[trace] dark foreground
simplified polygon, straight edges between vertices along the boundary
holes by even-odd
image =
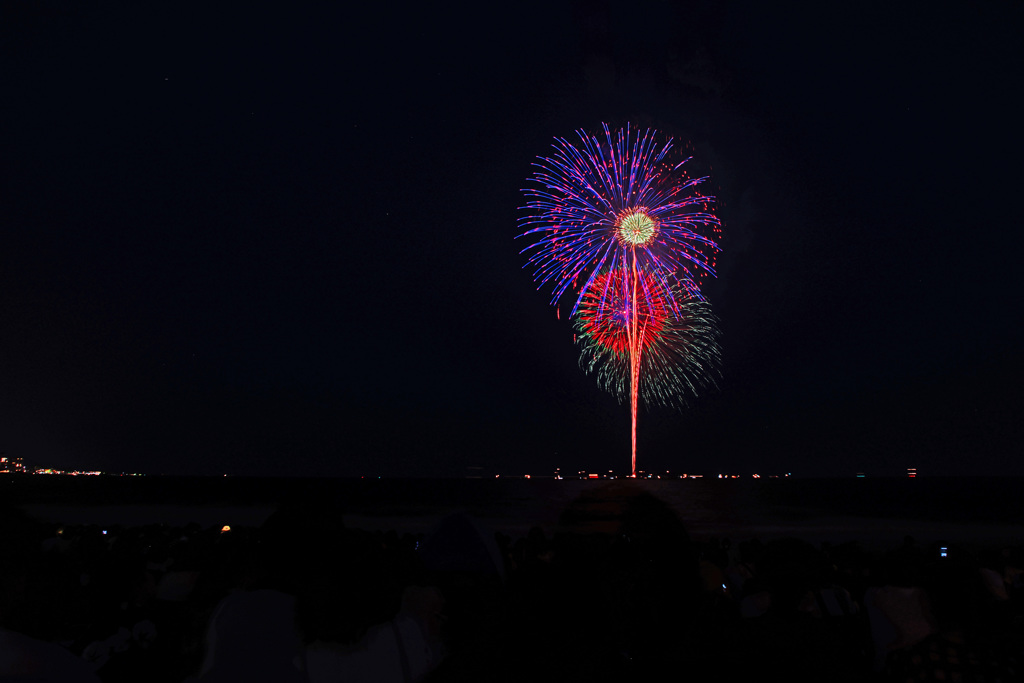
[[[734,482],[572,481],[147,480],[75,480],[29,478],[0,480],[7,493],[0,508],[0,680],[286,681],[787,680],[826,681],[905,680],[1016,680],[1024,642],[1022,514],[1016,482],[939,480]]]

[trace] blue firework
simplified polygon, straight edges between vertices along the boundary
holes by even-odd
[[[639,270],[674,292],[678,286],[689,298],[701,299],[700,282],[706,275],[714,276],[721,224],[713,212],[714,197],[701,194],[697,188],[707,177],[691,177],[684,166],[690,158],[677,158],[671,137],[660,141],[656,130],[618,129],[614,132],[603,123],[604,137],[577,131],[580,141],[575,145],[563,138],[555,138],[553,154],[534,163],[533,186],[523,190],[527,200],[519,237],[534,238],[523,251],[539,288],[552,287],[551,303],[556,305],[566,292],[578,293],[571,312],[575,313],[583,294],[599,274],[626,268]]]

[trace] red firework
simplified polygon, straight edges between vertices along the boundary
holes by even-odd
[[[631,425],[631,464],[632,476],[636,477],[636,430],[639,381],[643,352],[657,337],[657,333],[666,326],[670,292],[663,289],[650,273],[637,267],[635,247],[630,249],[631,264],[596,276],[581,296],[581,303],[587,302],[580,314],[585,333],[593,334],[618,353],[628,354],[630,371]],[[588,313],[592,316],[589,322],[592,327],[592,332],[587,329],[587,321],[585,317]]]
[[[632,278],[625,276],[622,270],[617,269],[597,276],[582,295],[578,315],[580,331],[590,336],[594,341],[618,355],[629,355],[633,328],[631,323],[634,318],[632,292],[636,290],[637,349],[641,354],[655,344],[672,315],[672,304],[663,287],[648,274],[638,271],[637,283],[631,282]]]
[[[673,406],[685,404],[684,395],[695,395],[704,385],[713,384],[720,358],[715,321],[707,304],[699,299],[682,295],[650,274],[635,267],[607,271],[597,275],[582,294],[575,318],[575,325],[581,350],[581,366],[587,373],[596,372],[600,385],[620,398],[628,397],[631,407],[632,465],[635,477],[637,405],[639,396],[643,395],[645,402]]]

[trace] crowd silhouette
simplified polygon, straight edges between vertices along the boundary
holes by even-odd
[[[559,533],[548,535],[538,527],[519,538],[492,532],[465,511],[447,516],[427,535],[347,529],[339,505],[298,500],[284,502],[262,527],[229,529],[156,525],[132,527],[62,526],[35,521],[14,507],[0,508],[0,681],[149,681],[160,683],[249,681],[344,682],[715,680],[760,681],[1017,681],[1024,636],[1022,548],[922,544],[911,538],[885,552],[869,552],[857,543],[815,545],[798,539],[731,542],[727,538],[693,541],[675,512],[649,493],[629,489],[602,497],[600,489],[563,512]],[[601,531],[587,525],[599,517]]]

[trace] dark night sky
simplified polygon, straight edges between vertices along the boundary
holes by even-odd
[[[512,3],[502,9],[427,3],[303,8],[292,3],[4,2],[0,43],[0,450],[41,465],[181,474],[462,474],[470,464],[505,473],[628,466],[629,412],[579,369],[570,327],[536,290],[514,238],[530,164],[558,136],[607,122],[657,127],[693,144],[698,162],[710,167],[725,229],[719,276],[706,290],[723,327],[724,381],[683,414],[651,409],[640,415],[640,467],[683,471],[792,472],[809,475],[894,474],[915,465],[925,474],[1024,474],[1021,235],[1024,4],[1013,0],[817,3],[748,1]]]

